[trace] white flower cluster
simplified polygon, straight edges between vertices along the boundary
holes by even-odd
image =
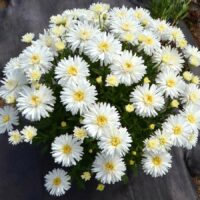
[[[76,117],[80,123],[75,125],[72,132],[67,131],[61,135],[58,130],[51,146],[51,153],[56,163],[60,164],[64,167],[76,166],[78,162],[82,160],[86,151],[84,141],[89,138],[94,146],[95,141],[97,150],[90,172],[84,172],[80,177],[86,181],[92,177],[90,173],[94,173],[97,180],[104,184],[110,184],[120,181],[125,174],[127,167],[127,156],[135,147],[140,137],[142,138],[140,147],[142,150],[141,161],[145,172],[155,177],[165,175],[171,166],[171,159],[170,150],[172,146],[184,147],[190,149],[196,144],[200,127],[200,98],[199,77],[193,74],[189,69],[200,66],[200,50],[188,44],[186,39],[180,28],[174,27],[164,20],[153,19],[148,11],[142,8],[110,8],[109,4],[95,3],[88,9],[80,9],[66,10],[61,14],[51,17],[49,28],[34,41],[34,34],[28,33],[22,37],[22,41],[30,44],[19,56],[10,60],[6,65],[3,72],[4,76],[0,90],[0,95],[8,105],[0,109],[0,133],[9,132],[9,142],[14,145],[23,141],[31,143],[34,138],[38,136],[39,127],[26,126],[20,131],[14,129],[19,123],[19,113],[33,124],[41,121],[45,118],[51,118],[53,112],[57,110],[56,104],[66,107],[63,113],[70,113],[72,117]],[[70,174],[61,169],[55,169],[45,176],[45,186],[51,195],[61,196],[70,188]],[[132,124],[136,118],[137,120],[135,125],[140,126],[139,119],[148,123],[148,136],[141,136],[135,139],[135,133]],[[61,126],[66,127],[66,123],[62,121]],[[112,96],[114,91],[116,96]],[[128,92],[128,96],[123,95]],[[58,121],[60,116],[56,116]],[[143,129],[142,124],[139,129]]]

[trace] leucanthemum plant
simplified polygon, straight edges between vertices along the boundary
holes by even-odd
[[[180,29],[163,20],[152,18],[148,10],[141,8],[110,8],[109,4],[95,3],[88,9],[79,9],[67,10],[60,14],[51,17],[49,28],[39,35],[38,39],[34,39],[34,34],[29,33],[22,37],[22,41],[29,44],[18,57],[11,59],[6,65],[3,71],[4,77],[1,81],[0,94],[7,105],[0,109],[0,133],[8,132],[9,144],[16,145],[23,143],[38,144],[47,151],[62,169],[56,168],[46,174],[44,185],[51,195],[64,195],[71,186],[71,182],[77,182],[82,188],[85,182],[93,178],[98,181],[97,190],[103,191],[105,184],[115,183],[119,181],[127,180],[127,171],[142,166],[145,173],[155,177],[163,176],[168,172],[172,165],[171,147],[175,146],[190,149],[196,145],[200,126],[200,98],[199,77],[192,73],[192,68],[200,66],[200,50],[188,44],[184,35]]]

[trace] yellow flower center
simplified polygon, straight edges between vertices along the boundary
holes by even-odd
[[[123,39],[128,42],[132,42],[134,39],[134,35],[128,32],[129,33],[126,33],[123,35]]]
[[[82,179],[86,181],[87,181],[91,179],[91,173],[89,172],[84,172],[81,176]]]
[[[10,116],[9,115],[5,115],[2,117],[3,123],[6,123],[10,121]]]
[[[158,143],[156,142],[158,141],[154,139],[150,139],[147,144],[148,148],[151,149],[155,149],[156,148]]]
[[[12,141],[17,142],[18,142],[22,139],[21,138],[20,134],[16,134],[18,133],[14,134],[11,136],[12,140]]]
[[[31,79],[36,81],[40,79],[41,75],[42,74],[38,71],[33,71],[31,74]]]
[[[94,11],[97,12],[103,12],[103,6],[99,4],[97,4],[96,6],[95,4]]]
[[[99,43],[98,47],[101,52],[108,52],[110,48],[110,44],[108,43],[109,42],[103,41]]]
[[[194,66],[198,66],[199,65],[199,61],[197,57],[193,56],[191,56],[189,60],[190,63]]]
[[[97,189],[99,191],[103,191],[105,187],[103,184],[98,184]]]
[[[187,116],[187,120],[191,123],[193,124],[196,123],[197,119],[196,118],[193,114],[190,114]]]
[[[33,54],[31,58],[32,64],[35,64],[33,65],[38,64],[39,64],[41,60],[40,55],[36,54]]]
[[[34,94],[31,98],[31,104],[34,106],[39,106],[41,104],[41,100],[40,97],[39,97],[35,95]]]
[[[99,115],[96,120],[97,125],[101,127],[105,126],[108,122],[108,121],[107,117],[103,115]]]
[[[32,140],[34,136],[33,132],[29,130],[27,130],[25,134],[26,138],[29,138],[27,139]]]
[[[126,31],[130,31],[131,29],[131,24],[127,22],[125,23],[123,23],[121,27],[122,29],[122,30]]]
[[[167,83],[167,86],[171,88],[174,87],[175,87],[176,83],[176,80],[172,79],[168,79],[166,83]]]
[[[62,148],[62,151],[63,153],[68,155],[71,154],[72,150],[71,146],[70,146],[66,144],[66,146],[65,144]]]
[[[190,96],[189,94],[189,99],[194,103],[199,99],[198,94],[195,92],[191,92]]]
[[[105,170],[109,172],[113,171],[114,169],[114,164],[112,162],[109,162],[105,163]]]
[[[142,34],[141,33],[138,37],[138,40],[141,42],[145,40],[145,36]]]
[[[111,145],[115,147],[117,147],[120,143],[121,145],[121,139],[119,137],[115,136],[114,135],[111,139]]]
[[[174,30],[173,32],[172,30],[172,35],[174,39],[178,39],[181,35],[181,32],[178,30]]]
[[[85,138],[87,134],[85,130],[80,128],[76,130],[74,134],[76,138],[77,137],[79,139],[84,139]]]
[[[162,32],[166,29],[165,25],[162,24],[158,26],[158,30],[161,32]]]
[[[17,86],[18,82],[14,80],[8,80],[5,85],[7,89],[8,88],[10,90],[12,90]]]
[[[123,66],[123,67],[126,72],[130,72],[133,68],[133,63],[130,61],[126,61]]]
[[[147,45],[153,45],[154,43],[154,42],[153,38],[149,37],[145,36],[147,37],[144,37],[143,42]]]
[[[61,185],[61,181],[62,182],[60,177],[57,177],[53,179],[53,185],[57,186]]]
[[[91,33],[90,32],[86,30],[82,30],[80,33],[80,38],[85,41],[86,39],[87,41],[90,37]]]
[[[108,76],[107,80],[106,80],[109,86],[117,86],[118,82],[118,78],[117,80],[116,76],[113,75],[109,77]]]
[[[182,126],[180,125],[175,125],[173,129],[174,134],[177,135],[181,135],[183,130]]]
[[[73,97],[75,101],[80,102],[84,100],[85,98],[85,93],[83,91],[79,90],[75,92],[74,91]]]
[[[147,94],[145,95],[144,96],[144,103],[147,105],[153,105],[154,101],[154,97],[152,95],[148,94]]]
[[[141,19],[143,15],[141,11],[136,11],[134,14],[134,15],[137,19]]]
[[[156,166],[160,166],[162,162],[162,159],[158,156],[156,156],[152,158],[152,163]]]
[[[160,144],[163,145],[167,144],[167,141],[165,137],[160,137],[159,140]]]
[[[67,69],[67,74],[71,75],[72,76],[76,76],[78,74],[78,70],[76,66],[69,66]]]
[[[172,58],[172,56],[171,55],[166,53],[166,55],[165,53],[162,57],[162,62],[167,63],[169,63]]]
[[[141,22],[144,26],[148,25],[149,22],[148,19],[143,19]]]
[[[178,44],[180,48],[183,48],[187,46],[187,41],[184,39],[180,39],[179,41],[178,39]]]

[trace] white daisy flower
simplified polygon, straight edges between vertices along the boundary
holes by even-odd
[[[73,133],[75,138],[76,138],[82,141],[87,137],[87,132],[85,128],[81,127],[74,127]]]
[[[160,49],[160,45],[161,46],[159,41],[155,35],[156,34],[154,34],[150,31],[142,31],[144,32],[140,32],[142,33],[138,35],[138,39],[140,43],[138,48],[141,52],[142,49],[147,55],[151,56],[156,52],[154,51],[158,51]]]
[[[38,89],[27,87],[27,86],[23,88],[21,92],[20,91],[19,96],[17,99],[17,105],[18,109],[22,114],[25,118],[31,121],[38,121],[42,118],[48,117],[49,116],[49,112],[52,112],[53,110],[53,106],[55,102],[55,98],[51,89],[50,89],[44,85],[41,85]]]
[[[82,122],[84,125],[84,127],[87,131],[90,136],[96,138],[94,137],[99,137],[101,136],[109,130],[109,128],[116,127],[114,128],[118,128],[120,124],[119,120],[120,118],[119,114],[115,107],[110,105],[111,104],[103,103],[96,103],[98,104],[91,105],[88,112],[85,113],[83,117],[84,117],[83,121]]]
[[[64,104],[67,111],[72,111],[70,112],[74,115],[80,112],[80,114],[82,114],[88,110],[88,108],[98,99],[96,98],[97,92],[95,86],[91,85],[89,82],[89,81],[83,79],[83,80],[78,81],[77,83],[73,83],[73,82],[67,85],[67,87],[65,87],[61,93],[61,102]]]
[[[13,130],[13,127],[19,125],[19,121],[18,112],[15,110],[16,109],[10,106],[5,106],[2,108],[0,108],[0,134],[5,133],[6,131],[8,132]]]
[[[185,88],[185,83],[181,77],[181,76],[178,75],[177,72],[175,72],[169,69],[167,69],[162,71],[157,75],[156,82],[161,89],[165,93],[166,97],[174,98],[178,98],[183,92]]]
[[[31,68],[26,71],[26,76],[29,82],[32,83],[39,81],[42,75],[42,72],[37,68],[35,69]]]
[[[186,144],[183,146],[186,147],[186,149],[190,150],[197,145],[198,139],[198,131],[196,130],[197,131],[193,131],[188,134],[186,140]]]
[[[150,12],[147,10],[143,8],[139,7],[140,8],[136,7],[135,9],[132,9],[132,14],[134,17],[136,19],[141,22],[144,18],[149,17],[150,17]]]
[[[63,195],[67,192],[66,191],[70,189],[71,185],[70,181],[71,179],[71,178],[64,170],[60,169],[55,169],[52,171],[48,172],[48,174],[44,177],[45,179],[45,186],[47,190],[50,194],[50,195],[59,196]]]
[[[160,64],[159,68],[164,69],[168,68],[173,70],[177,72],[180,72],[182,70],[183,66],[184,60],[182,56],[178,51],[176,48],[172,48],[171,46],[163,46],[162,49],[158,50],[159,51],[154,52],[154,59],[155,63]]]
[[[185,37],[184,36],[184,35],[181,29],[173,26],[171,26],[170,29],[170,36],[169,40],[172,41],[176,42],[178,40]]]
[[[159,146],[161,150],[167,150],[167,151],[171,149],[172,145],[172,143],[171,138],[169,133],[165,132],[165,130],[162,131],[158,129],[159,130],[156,130],[154,134],[155,136],[159,141]]]
[[[69,16],[67,16],[63,14],[62,15],[60,14],[56,15],[54,15],[50,17],[50,27],[55,25],[58,26],[63,25],[65,27],[69,27],[71,23],[72,17],[68,15]]]
[[[181,99],[183,103],[190,104],[198,106],[200,106],[200,88],[195,84],[187,84],[185,88],[185,90],[182,94],[182,98]]]
[[[39,45],[48,47],[50,51],[51,51],[53,56],[57,56],[57,53],[55,45],[57,38],[56,36],[55,38],[55,36],[51,34],[49,30],[44,30],[44,33],[43,34],[39,34],[39,39],[35,41],[33,41],[34,46],[35,45]]]
[[[120,35],[119,37],[120,41],[122,41],[126,43],[132,44],[134,46],[138,45],[138,35],[141,33],[138,32],[134,33],[130,32],[126,32],[126,33]]]
[[[32,141],[35,136],[37,136],[37,129],[35,127],[31,126],[25,126],[21,131],[22,138],[24,141],[25,142],[32,144]]]
[[[165,175],[171,167],[172,157],[168,152],[161,152],[163,153],[159,153],[153,154],[151,153],[147,153],[142,156],[144,156],[142,160],[143,169],[146,174],[150,174],[153,177],[157,177]]]
[[[134,18],[129,17],[125,17],[123,18],[112,20],[112,17],[110,23],[111,32],[117,36],[122,35],[128,32],[131,32],[133,34],[141,31],[142,29],[142,28],[137,21],[134,20]]]
[[[81,145],[82,142],[76,138],[75,139],[72,135],[64,134],[66,135],[61,135],[55,138],[54,142],[53,142],[51,147],[52,151],[52,155],[56,163],[58,163],[62,165],[63,166],[68,167],[73,165],[77,165],[75,164],[82,159],[83,152],[83,148]]]
[[[25,43],[31,43],[32,41],[35,36],[35,34],[33,33],[25,33],[27,34],[23,35],[21,41]]]
[[[164,20],[156,19],[158,20],[154,20],[152,24],[151,23],[150,28],[152,28],[152,30],[159,38],[161,40],[165,41],[169,39],[170,37],[170,25]]]
[[[100,148],[101,150],[102,148],[102,153],[104,153],[107,155],[108,155],[112,156],[118,154],[116,155],[124,156],[129,150],[130,149],[132,140],[126,128],[121,128],[115,129],[117,128],[111,128],[102,135],[99,140],[98,144]]]
[[[152,85],[146,84],[142,85],[144,86],[137,86],[135,90],[131,93],[130,97],[130,101],[134,104],[136,113],[140,116],[144,117],[148,117],[155,116],[159,113],[156,113],[161,110],[163,108],[164,104],[164,99],[162,95],[163,93],[160,88],[153,84]]]
[[[189,64],[192,66],[196,67],[200,66],[200,52],[197,47],[196,47],[189,45],[184,49],[184,54],[187,59],[188,57]]]
[[[106,86],[115,87],[117,87],[119,85],[119,81],[118,77],[112,74],[110,74],[106,76],[106,81],[105,79],[106,85]]]
[[[123,5],[121,8],[117,8],[117,7],[111,9],[111,11],[109,12],[111,20],[111,21],[114,20],[121,19],[127,17],[129,17],[131,13],[130,14],[130,9],[129,9]]]
[[[69,27],[67,29],[64,25],[60,25],[58,26],[54,24],[51,24],[50,27],[49,32],[50,30],[50,34],[54,37],[59,38],[61,38],[65,36],[67,31]]]
[[[183,50],[187,47],[188,43],[186,39],[185,38],[181,38],[179,39],[174,43],[176,43],[176,47],[181,48],[179,49]]]
[[[190,105],[186,105],[186,107],[185,107],[183,112],[181,112],[181,114],[192,129],[192,130],[196,131],[194,130],[200,129],[200,114],[199,107],[192,105],[188,104]]]
[[[104,32],[99,34],[87,43],[85,49],[85,54],[90,58],[92,62],[95,62],[99,60],[101,65],[105,64],[106,65],[110,64],[112,62],[114,57],[121,52],[122,45],[121,44],[119,40],[115,39],[113,35],[112,34],[108,34]]]
[[[75,20],[79,19],[80,21],[84,21],[88,20],[88,22],[91,18],[91,15],[94,15],[94,12],[90,10],[85,9],[81,8],[83,9],[79,9],[75,8],[71,10],[65,10],[63,13],[63,15],[69,16],[73,16],[71,17]]]
[[[70,57],[62,59],[58,64],[58,65],[55,69],[55,78],[58,79],[58,83],[62,85],[62,86],[66,86],[68,83],[77,82],[78,80],[86,78],[89,74],[88,64],[80,57],[78,56],[74,56],[76,57]]]
[[[67,36],[66,39],[69,44],[70,48],[71,46],[72,51],[74,51],[79,48],[79,52],[82,53],[85,47],[87,42],[96,36],[100,31],[92,25],[86,22],[78,22],[76,25],[71,28],[70,29],[66,36]]]
[[[15,71],[17,69],[21,69],[21,53],[18,57],[12,58],[10,59],[6,65],[3,70],[3,72],[6,76],[7,73],[9,73],[14,70]]]
[[[106,156],[103,154],[97,154],[97,155],[94,162],[92,167],[92,171],[97,175],[94,177],[102,183],[105,184],[105,183],[110,184],[112,183],[113,184],[116,182],[121,181],[122,176],[125,174],[125,170],[126,170],[125,164],[122,158],[116,155],[112,156]]]
[[[2,86],[0,88],[0,96],[4,99],[5,99],[6,101],[7,97],[12,96],[16,98],[18,94],[22,88],[23,86],[27,84],[27,80],[25,74],[20,69],[16,69],[16,70],[9,71],[6,75],[6,77],[1,80]]]
[[[116,76],[118,78],[119,82],[120,83],[124,84],[127,86],[129,86],[140,81],[146,72],[146,67],[142,58],[132,54],[130,51],[123,51],[120,56],[116,57],[113,61],[113,62],[109,67],[111,70],[112,74]]]
[[[171,115],[162,126],[163,130],[163,132],[170,134],[170,137],[173,145],[179,147],[184,146],[185,142],[186,142],[186,138],[188,135],[190,131],[190,127],[189,126],[183,117],[184,116],[178,115]]]
[[[48,72],[51,68],[52,66],[53,56],[52,51],[51,53],[50,49],[45,46],[39,45],[39,44],[37,45],[32,45],[26,48],[23,52],[21,58],[21,64],[24,69],[25,70],[31,68],[37,68],[43,72],[44,73]]]
[[[108,12],[109,8],[110,10],[110,5],[109,4],[101,3],[94,3],[90,5],[89,10],[93,11],[98,14],[100,14]]]
[[[142,26],[146,28],[146,30],[148,30],[150,26],[151,25],[153,20],[151,16],[146,14],[146,16],[145,14],[142,18],[138,19],[137,19],[141,24]]]
[[[158,138],[154,136],[149,137],[151,138],[146,138],[144,141],[144,150],[143,148],[144,152],[146,152],[157,153],[161,151],[160,142]]]
[[[8,137],[8,142],[13,145],[16,145],[22,142],[22,137],[19,131],[17,130],[13,130],[15,131],[11,131],[8,133],[9,139]]]

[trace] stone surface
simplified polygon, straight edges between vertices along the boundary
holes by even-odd
[[[112,199],[119,200],[196,200],[197,196],[192,184],[185,162],[185,153],[180,149],[173,149],[173,166],[169,173],[162,178],[155,179],[145,175],[140,170],[137,176],[130,175],[130,180],[128,184],[124,185],[120,183],[112,186],[107,186],[104,192],[99,192],[95,190],[97,184],[95,181],[87,185],[87,190],[79,191],[74,185],[71,189],[65,196],[57,199],[80,200],[78,199],[91,200],[108,200]],[[25,144],[14,147],[7,144],[7,135],[0,135],[0,142],[0,199],[5,200],[47,200],[56,199],[55,197],[50,197],[43,187],[43,176],[53,167],[51,158],[44,156],[39,156],[37,149]],[[68,8],[81,7],[87,7],[94,1],[90,0],[78,0],[74,1],[54,0],[10,0],[9,6],[5,9],[0,9],[0,67],[2,68],[9,59],[10,57],[17,56],[24,47],[20,41],[21,35],[27,32],[39,33],[47,26],[49,17],[53,14],[59,13]],[[102,2],[108,2],[112,5],[120,6],[124,4],[128,6],[135,6],[127,0],[111,0]]]

